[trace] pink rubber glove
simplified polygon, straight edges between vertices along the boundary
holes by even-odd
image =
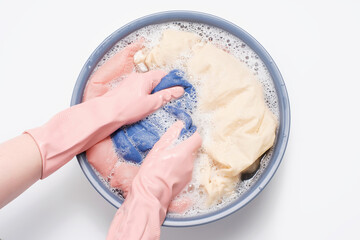
[[[140,166],[127,163],[123,162],[115,166],[110,181],[110,187],[121,189],[123,197],[126,198],[131,188],[132,182],[139,170]],[[187,197],[183,197],[179,199],[173,199],[168,207],[168,212],[177,213],[182,214],[193,205],[193,201]],[[109,151],[108,150],[109,148],[102,147],[101,144],[105,141],[101,141],[92,148],[98,147],[102,150],[98,152],[104,152],[107,154],[109,152],[114,152],[115,155],[115,151],[111,146]],[[101,159],[108,159],[106,154],[106,158],[102,157]],[[104,167],[108,166],[108,164],[103,164]]]
[[[143,46],[144,39],[141,38],[115,54],[107,61],[96,71],[92,74],[84,91],[83,101],[86,101],[95,97],[101,96],[110,90],[108,83],[124,75],[130,74],[133,70],[134,66],[133,58],[136,52],[140,50]]]
[[[125,239],[129,240],[144,239],[160,239],[160,227],[165,218],[167,209],[171,201],[186,185],[191,180],[193,167],[193,163],[197,151],[200,147],[202,141],[200,135],[196,132],[188,139],[174,147],[173,143],[178,137],[183,127],[183,123],[179,121],[174,124],[161,138],[154,146],[143,162],[138,173],[133,180],[129,193],[123,204],[117,212],[112,222],[107,238],[107,240],[112,240]]]
[[[173,87],[154,94],[150,94],[153,88],[159,83],[166,73],[162,71],[153,71],[142,74],[133,73],[119,83],[118,87],[108,92],[104,95],[74,106],[59,113],[43,126],[25,132],[31,135],[37,144],[41,155],[43,165],[41,179],[45,178],[69,161],[76,155],[86,150],[98,142],[102,140],[124,125],[133,123],[145,117],[165,104],[172,99],[180,97],[184,92],[183,87]]]

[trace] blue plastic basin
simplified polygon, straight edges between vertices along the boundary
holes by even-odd
[[[127,24],[113,33],[101,43],[91,55],[83,67],[75,84],[71,101],[71,105],[81,103],[84,89],[87,81],[93,70],[105,54],[120,40],[135,31],[148,25],[174,21],[182,21],[202,23],[222,29],[232,34],[240,39],[248,45],[261,59],[265,64],[273,80],[277,94],[280,113],[278,134],[275,142],[273,154],[268,165],[256,183],[252,187],[233,202],[225,207],[216,211],[206,214],[193,217],[175,218],[167,217],[162,225],[167,226],[193,226],[213,222],[231,214],[243,207],[258,195],[264,188],[274,175],[282,159],[287,145],[290,128],[290,108],[288,96],[284,82],[280,73],[272,58],[262,46],[251,36],[241,28],[230,22],[215,16],[203,13],[190,11],[170,11],[166,12],[162,12],[143,17]],[[110,203],[117,208],[121,207],[122,201],[101,182],[87,161],[85,153],[82,153],[76,156],[85,175],[96,190]]]

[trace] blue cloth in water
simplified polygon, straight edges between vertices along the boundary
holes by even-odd
[[[152,93],[154,93],[164,89],[176,86],[180,86],[184,87],[185,93],[181,98],[172,101],[157,111],[157,114],[153,114],[138,122],[131,125],[125,126],[119,129],[111,135],[112,140],[116,149],[117,154],[124,159],[136,163],[141,163],[148,152],[160,138],[161,132],[164,133],[166,130],[166,124],[169,125],[167,118],[168,119],[182,120],[185,124],[184,128],[181,132],[181,136],[186,135],[190,135],[196,131],[196,127],[192,124],[192,120],[189,114],[191,114],[196,102],[196,93],[194,87],[189,82],[184,79],[184,73],[179,70],[173,70],[163,78],[159,84],[153,89]]]

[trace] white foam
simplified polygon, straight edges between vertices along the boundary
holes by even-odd
[[[169,22],[145,27],[129,35],[117,43],[103,58],[99,63],[97,67],[101,66],[105,62],[118,51],[141,37],[145,37],[145,48],[150,49],[158,44],[164,29],[173,29],[182,30],[198,34],[204,42],[209,41],[218,47],[228,52],[247,65],[263,86],[265,102],[272,112],[278,117],[279,115],[279,109],[276,91],[270,75],[265,65],[255,52],[242,41],[229,33],[223,30],[204,24],[185,22]],[[187,211],[183,214],[178,214],[170,213],[169,216],[174,217],[184,217],[199,215],[211,212],[219,209],[227,205],[236,199],[250,188],[259,178],[267,166],[273,152],[273,148],[271,148],[261,161],[259,169],[251,179],[243,181],[239,181],[234,192],[228,196],[224,196],[221,202],[209,208],[206,208],[206,195],[199,183],[201,169],[203,168],[203,161],[200,161],[201,157],[201,152],[194,165],[193,179],[184,190],[181,195],[191,198],[195,204]],[[213,124],[211,114],[200,114],[197,110],[191,115],[193,122],[197,127],[205,142],[210,138],[207,130]],[[191,78],[186,73],[185,63],[191,56],[190,52],[180,57],[180,59],[170,66],[166,66],[164,70],[169,71],[175,68],[185,71],[185,78],[199,91],[201,84],[196,78]],[[148,118],[160,119],[159,126],[166,126],[163,129],[159,127],[159,135],[162,135],[166,130],[176,119],[168,114],[165,114],[163,110],[159,110]],[[122,79],[109,83],[114,88]],[[115,189],[110,189],[119,195],[122,193]],[[106,185],[110,188],[109,184]]]

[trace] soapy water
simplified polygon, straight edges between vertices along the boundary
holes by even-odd
[[[114,47],[107,52],[94,70],[94,72],[117,52],[141,37],[146,39],[144,45],[146,49],[151,49],[157,45],[161,38],[163,30],[168,29],[172,29],[194,33],[201,37],[202,42],[210,42],[219,48],[227,52],[246,64],[251,71],[262,85],[264,93],[264,97],[265,103],[279,120],[279,109],[276,91],[270,75],[265,65],[255,52],[241,40],[229,33],[221,29],[204,24],[187,22],[180,22],[172,22],[147,26],[132,33],[114,45]],[[204,168],[205,161],[200,160],[205,156],[200,150],[198,157],[194,163],[194,168],[192,180],[176,198],[188,197],[193,200],[193,205],[184,214],[174,213],[168,213],[168,217],[186,217],[195,216],[212,212],[222,208],[234,201],[242,194],[248,190],[259,178],[266,168],[270,160],[273,153],[273,148],[272,146],[261,159],[259,168],[253,176],[249,179],[241,181],[241,180],[236,183],[235,191],[228,195],[224,196],[218,203],[208,207],[206,205],[206,192],[200,185],[200,178],[201,173]],[[208,129],[211,129],[212,123],[212,118],[211,114],[200,113],[195,110],[191,115],[194,124],[205,142],[210,136]],[[200,93],[202,84],[199,80],[188,75],[185,63],[191,56],[191,52],[179,56],[178,60],[172,65],[167,65],[161,69],[169,72],[174,69],[179,69],[185,72],[185,79],[189,81],[195,88]],[[162,119],[158,126],[165,126],[165,128],[158,128],[160,137],[177,119],[174,117],[165,117],[164,111],[158,111],[147,117],[148,118]],[[121,190],[110,187],[108,179],[103,179],[99,173],[93,168],[99,177],[106,186],[120,198],[123,199]],[[116,86],[122,79],[118,79],[109,83],[111,88]],[[138,67],[135,67],[134,71],[139,71]],[[119,163],[123,161],[123,159],[119,159]],[[180,142],[185,138],[178,140]]]

